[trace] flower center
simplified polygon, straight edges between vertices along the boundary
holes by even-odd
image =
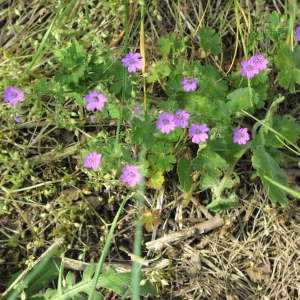
[[[95,164],[96,163],[96,159],[94,158],[90,158],[90,162],[91,164]]]
[[[164,118],[163,123],[164,125],[168,125],[170,123],[169,120],[165,119]]]
[[[243,138],[245,136],[241,133],[239,133],[238,136],[238,138]]]
[[[248,65],[247,68],[248,71],[252,71],[253,69],[254,68],[250,65]]]
[[[12,98],[17,98],[17,96],[18,96],[16,92],[12,92],[11,95]]]
[[[199,129],[198,128],[195,132],[196,135],[198,135],[202,133],[203,132]]]
[[[97,101],[98,103],[98,97],[92,97],[92,102],[96,103]]]
[[[135,173],[131,172],[130,171],[128,175],[130,178],[134,178],[135,177]]]
[[[136,63],[134,58],[130,59],[130,64],[135,64]]]

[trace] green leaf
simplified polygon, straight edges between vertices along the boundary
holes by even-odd
[[[185,192],[189,192],[191,188],[193,182],[192,175],[193,169],[188,159],[184,157],[182,157],[178,160],[177,171],[179,177],[179,181],[181,186]]]
[[[171,70],[168,62],[164,60],[160,60],[155,67],[150,67],[153,73],[153,74],[148,77],[147,76],[147,81],[151,83],[154,82],[159,79],[163,79],[169,76],[171,72]]]
[[[230,112],[225,102],[222,101],[217,99],[213,101],[213,107],[211,111],[211,115],[213,119],[220,121],[222,119],[229,119],[230,116]]]
[[[61,65],[58,72],[55,75],[55,82],[59,82],[63,85],[73,83],[78,84],[79,79],[83,77],[86,67],[87,62],[86,61],[86,54],[83,50],[83,45],[78,42],[73,38],[70,49],[57,53]]]
[[[176,162],[176,157],[175,159],[174,155],[170,154],[173,150],[173,145],[169,144],[165,144],[164,142],[157,142],[149,148],[151,153],[148,157],[149,163],[158,171],[164,172],[165,171],[171,171],[173,168],[173,164],[177,163]]]
[[[210,176],[206,173],[205,173],[201,175],[200,182],[200,189],[204,190],[212,188],[216,186],[220,181],[219,179],[213,176]]]
[[[286,186],[288,185],[288,178],[286,174],[273,159],[265,150],[264,146],[260,145],[253,151],[252,164],[257,170],[257,172],[261,179],[268,193],[269,198],[274,202],[279,202],[281,205],[286,206],[288,205],[288,200],[284,192],[279,188],[268,181],[265,177],[266,176]]]
[[[266,176],[265,175],[265,179],[269,181],[271,183],[280,188],[286,192],[289,193],[295,197],[299,199],[300,199],[300,193],[292,189],[290,189],[290,188],[279,183]]]
[[[266,15],[266,18],[269,22],[265,24],[265,33],[267,38],[271,38],[275,42],[275,46],[278,45],[287,38],[287,28],[285,19],[281,14],[276,11],[273,11],[273,12]]]
[[[20,299],[20,293],[24,290],[28,299],[39,292],[45,287],[53,280],[58,277],[58,272],[56,264],[60,265],[60,259],[53,259],[51,258],[54,253],[58,248],[58,243],[57,243],[50,247],[52,248],[47,252],[47,255],[32,269],[28,272],[24,278],[19,284],[17,289],[13,289],[8,295],[8,299]],[[2,299],[7,299],[6,297]]]
[[[211,99],[206,96],[200,94],[196,92],[178,92],[175,99],[178,103],[180,108],[185,110],[189,113],[193,113],[196,111],[204,115],[209,116],[210,116],[211,113],[210,113],[213,108],[213,103]]]
[[[154,171],[156,170],[149,169],[148,171],[150,175],[149,181],[149,185],[151,188],[158,189],[162,188],[163,182],[164,184],[165,179],[162,172]]]
[[[124,67],[122,63],[123,62],[117,60],[117,61],[113,62],[113,63],[109,61],[108,64],[109,64],[108,75],[109,76],[114,78],[113,82],[110,87],[111,92],[112,92],[116,94],[122,93],[121,92],[124,87],[123,88],[124,74]],[[130,73],[130,76],[127,69],[126,71],[125,69],[125,78],[126,76],[125,85],[125,91],[128,96],[131,96],[131,92],[136,90],[136,86],[133,83],[138,80],[137,79],[136,75],[134,73]]]
[[[124,287],[126,286],[130,287],[131,283],[132,277],[132,272],[121,273],[117,273],[113,267],[109,266],[106,272],[99,277],[97,284],[99,286],[114,290],[114,291],[120,295],[124,295],[127,291],[128,290]],[[156,296],[158,295],[158,294],[152,284],[147,280],[146,276],[142,273],[141,272],[140,280],[146,280],[145,284],[140,286],[140,295],[144,296],[145,297],[149,294]]]
[[[141,144],[141,143],[147,148],[154,144],[156,139],[153,133],[156,131],[156,127],[155,123],[150,123],[152,120],[150,116],[146,115],[144,120],[142,120],[138,118],[137,117],[133,119],[133,121],[136,126],[137,127],[133,130],[132,139],[132,143],[137,144]]]
[[[3,200],[0,200],[0,215],[1,215],[3,208],[5,204]]]
[[[208,206],[207,204],[206,208],[209,209],[214,212],[217,212],[221,210],[228,210],[232,208],[237,208],[238,206],[238,200],[235,194],[233,194],[228,198],[222,198],[212,201]]]
[[[200,37],[200,43],[204,50],[204,51],[209,52],[215,55],[221,54],[222,50],[221,44],[221,40],[220,36],[216,33],[215,34],[215,30],[208,27],[203,27],[199,29]]]
[[[289,88],[290,92],[295,92],[295,85],[296,83],[300,84],[300,46],[297,44],[292,52],[290,44],[284,43],[281,47],[275,57],[275,63],[281,70],[279,73],[278,77],[280,85],[287,89]]]
[[[210,97],[211,98],[225,99],[227,93],[228,87],[226,83],[221,77],[220,73],[213,67],[213,66],[210,65],[206,66],[201,66],[200,69],[202,73],[202,79],[199,83],[199,87],[203,89],[204,93]]]
[[[293,143],[295,143],[298,141],[300,132],[300,126],[296,121],[296,119],[289,115],[285,115],[282,117],[276,114],[273,118],[273,129],[285,137],[285,138]],[[283,146],[281,141],[280,141],[276,138],[274,133],[272,131],[273,138],[271,146],[275,148],[279,148]]]
[[[161,52],[163,56],[167,56],[171,53],[171,49],[173,45],[176,40],[176,34],[172,32],[170,34],[169,32],[168,38],[163,37],[158,40],[158,48],[160,52]]]
[[[257,95],[253,89],[251,89],[252,93],[251,93],[249,88],[247,87],[245,88],[240,88],[231,93],[228,94],[226,98],[230,100],[227,103],[228,109],[232,112],[239,112],[242,110],[247,110],[251,108],[251,111],[254,111],[254,108],[253,103],[258,103],[259,101]]]
[[[209,176],[219,178],[222,174],[223,173],[219,170],[225,170],[228,168],[229,164],[218,154],[210,150],[205,148],[205,149],[201,150],[197,157],[193,159],[192,164],[195,170],[196,170],[202,173],[207,173]]]

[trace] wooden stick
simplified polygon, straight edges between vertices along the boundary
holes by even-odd
[[[216,216],[211,219],[199,224],[189,228],[187,230],[183,230],[173,233],[167,235],[154,241],[147,242],[146,245],[147,249],[155,251],[160,249],[172,243],[180,241],[190,237],[202,234],[224,225],[224,219],[219,216]]]

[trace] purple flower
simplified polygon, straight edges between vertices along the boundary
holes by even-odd
[[[188,120],[190,116],[186,111],[182,110],[178,110],[176,114],[174,116],[174,123],[176,127],[180,127],[185,128],[188,126]]]
[[[92,123],[94,123],[96,118],[93,114],[91,117],[90,115],[90,119]]]
[[[197,86],[197,80],[196,78],[192,78],[190,79],[187,77],[185,77],[180,83],[184,85],[183,89],[187,92],[189,91],[193,91],[196,90]]]
[[[5,102],[9,102],[11,106],[16,106],[20,100],[21,103],[24,99],[24,93],[19,90],[19,89],[12,86],[10,86],[5,90],[5,94],[3,95],[4,99]]]
[[[134,186],[139,182],[141,181],[142,177],[137,167],[135,166],[126,165],[123,169],[123,173],[120,177],[123,183],[127,183],[130,186]]]
[[[101,162],[102,156],[102,155],[95,152],[90,152],[90,154],[89,155],[84,157],[84,167],[88,168],[92,168],[95,169],[99,168]]]
[[[167,133],[167,135],[170,131],[175,129],[174,118],[175,117],[171,114],[170,114],[163,112],[158,116],[159,120],[156,123],[156,125],[157,129],[161,130],[162,133]]]
[[[18,124],[21,120],[21,116],[16,116],[15,119],[15,120]]]
[[[33,143],[36,142],[36,137],[32,136],[31,139],[32,144]]]
[[[297,26],[295,30],[297,40],[300,42],[300,26]]]
[[[195,123],[191,125],[192,127],[189,132],[189,136],[192,137],[192,142],[199,144],[200,142],[204,142],[208,139],[208,135],[205,133],[209,131],[209,129],[205,123],[201,125],[197,123]]]
[[[234,143],[242,144],[246,144],[246,142],[250,140],[250,136],[249,136],[247,128],[238,128],[234,130],[234,135],[233,139]]]
[[[134,111],[135,114],[138,115],[142,115],[141,110],[139,107],[136,107]]]
[[[133,52],[129,52],[126,56],[126,57],[122,59],[122,60],[124,67],[128,67],[128,72],[134,72],[138,69],[142,69],[143,63],[142,58],[139,52],[134,54]]]
[[[259,54],[256,56],[254,56],[250,58],[250,61],[255,65],[258,70],[265,70],[267,68],[268,60],[269,59],[265,58],[263,54]]]
[[[101,94],[100,93],[99,95],[97,91],[90,91],[90,93],[89,94],[85,96],[85,102],[87,102],[88,103],[87,108],[87,110],[91,110],[95,109],[100,110],[104,107],[104,103],[105,103],[107,99],[106,99],[105,95]]]
[[[248,77],[246,78],[251,78],[258,74],[259,70],[256,65],[257,64],[254,64],[253,60],[249,59],[250,60],[245,60],[241,62],[241,64],[243,68],[241,70],[242,75]]]
[[[3,224],[6,225],[8,225],[9,221],[7,218],[4,218],[3,220]]]

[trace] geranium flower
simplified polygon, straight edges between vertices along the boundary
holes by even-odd
[[[189,132],[189,136],[192,137],[192,142],[199,144],[200,142],[204,142],[208,139],[208,135],[205,133],[209,131],[209,129],[205,123],[201,125],[197,123],[195,123],[191,125],[192,127]]]
[[[90,91],[90,93],[89,94],[85,96],[85,102],[89,103],[88,104],[87,107],[87,110],[95,110],[93,109],[101,110],[104,106],[105,103],[107,99],[106,99],[105,95],[101,94],[100,94],[96,91]]]
[[[174,123],[176,127],[180,127],[185,128],[188,126],[188,120],[190,116],[185,110],[178,110],[176,114],[174,116]]]
[[[137,69],[140,69],[141,71],[143,64],[142,58],[139,52],[134,54],[133,52],[129,52],[126,56],[126,57],[122,59],[122,60],[124,67],[128,67],[128,72],[136,72]]]
[[[248,133],[248,129],[246,128],[238,128],[234,130],[234,135],[233,139],[234,143],[242,144],[246,144],[246,142],[250,140],[250,137]]]
[[[19,103],[17,102],[22,102],[24,99],[24,93],[22,92],[17,88],[12,86],[6,87],[5,94],[3,95],[5,103],[6,102],[10,102],[8,103],[12,106],[15,106]]]
[[[156,125],[157,129],[161,130],[162,133],[167,133],[167,135],[170,131],[175,129],[174,118],[174,116],[165,112],[163,112],[158,116],[159,120],[156,123]]]
[[[130,186],[134,186],[141,181],[142,177],[137,167],[138,166],[134,166],[126,165],[123,169],[123,173],[120,177],[123,183],[127,183]]]
[[[196,90],[197,86],[197,80],[196,78],[192,78],[190,79],[187,77],[185,77],[180,83],[184,85],[183,89],[187,92],[189,91],[193,91]]]
[[[95,152],[90,152],[90,154],[89,155],[84,157],[84,167],[89,168],[96,169],[100,167],[101,159],[102,159],[102,155]]]
[[[242,75],[248,77],[246,78],[251,78],[258,74],[259,70],[253,60],[249,59],[250,60],[245,60],[241,62],[241,64],[243,68],[241,70]]]

